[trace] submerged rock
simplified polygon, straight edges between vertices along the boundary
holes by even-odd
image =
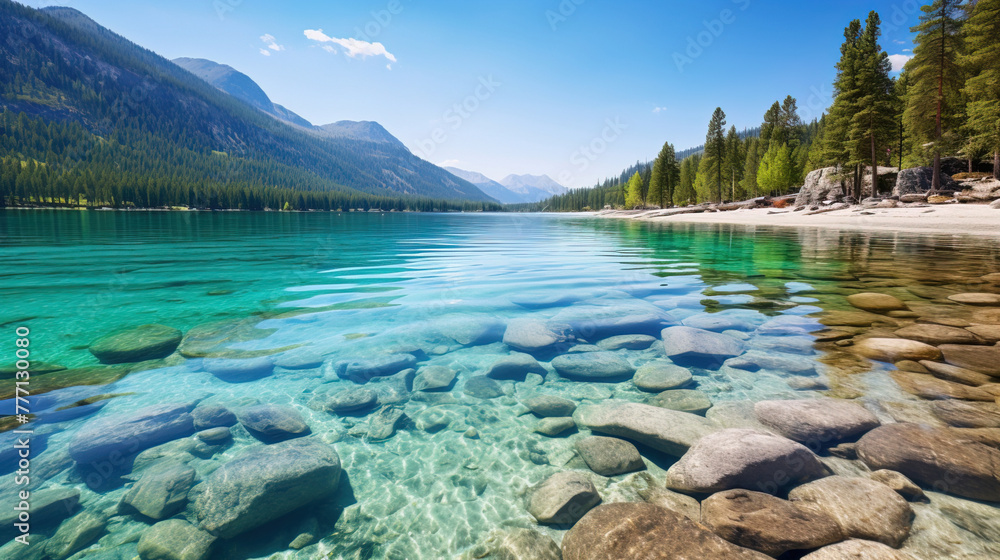
[[[966,329],[934,324],[919,323],[897,330],[894,334],[900,337],[932,345],[949,344],[978,344],[979,340],[975,335]]]
[[[419,369],[413,381],[413,390],[429,392],[447,390],[452,384],[456,377],[456,373],[450,368],[442,366],[426,366]]]
[[[58,486],[36,491],[31,491],[30,497],[29,516],[32,530],[37,531],[56,526],[62,521],[76,513],[79,507],[80,495],[80,490],[76,488]],[[18,522],[19,512],[13,509],[14,503],[0,511],[0,541],[12,539],[19,534],[13,525]],[[4,506],[9,504],[5,498]]]
[[[550,524],[571,525],[581,518],[588,511],[600,502],[601,498],[593,484],[584,474],[568,471],[554,474],[541,483],[533,492],[530,501],[528,511],[539,523]]]
[[[98,513],[85,510],[62,523],[54,535],[45,542],[45,551],[50,560],[64,560],[94,542],[105,532],[107,525],[107,518]]]
[[[572,429],[576,428],[574,420],[568,417],[551,417],[539,420],[536,424],[534,431],[547,436],[554,437]]]
[[[666,487],[680,491],[704,493],[715,492],[739,488],[774,494],[786,486],[823,477],[828,474],[827,470],[815,455],[805,446],[784,437],[748,429],[725,429],[701,438],[679,461],[669,468],[666,477]]]
[[[628,559],[657,560],[695,559],[730,560],[768,560],[766,555],[736,546],[672,511],[647,503],[615,503],[599,506],[588,513],[564,536],[562,550],[564,560],[624,560]]]
[[[318,368],[323,364],[324,358],[316,352],[309,350],[298,350],[285,353],[275,358],[274,363],[277,366],[286,369],[290,369],[297,370]]]
[[[270,376],[273,371],[274,365],[270,357],[259,357],[246,359],[230,358],[210,358],[203,361],[203,369],[223,381],[230,383],[242,383],[255,381]]]
[[[611,352],[590,352],[586,353],[563,354],[551,360],[551,364],[561,376],[576,380],[597,381],[624,380],[632,377],[635,370],[629,362],[619,355]]]
[[[502,340],[507,345],[518,350],[534,354],[553,350],[557,347],[565,345],[573,340],[569,327],[565,325],[550,324],[536,319],[524,318],[513,319],[508,323]]]
[[[485,375],[491,379],[524,381],[529,373],[533,373],[544,375],[546,372],[545,368],[541,366],[535,358],[528,354],[517,352],[513,352],[493,364],[488,369]]]
[[[217,469],[191,492],[194,512],[202,529],[222,538],[231,538],[262,525],[304,506],[327,498],[337,491],[341,473],[340,458],[332,447],[314,440],[296,439],[275,444],[255,447]]]
[[[637,335],[620,335],[607,338],[599,341],[597,345],[601,350],[614,351],[626,349],[629,350],[643,350],[649,348],[657,339],[652,336],[639,334]]]
[[[877,361],[892,363],[903,360],[910,360],[915,361],[940,359],[942,353],[935,347],[918,341],[901,338],[868,338],[854,344],[853,351],[864,357]]]
[[[69,444],[69,455],[78,463],[84,464],[105,461],[114,454],[118,458],[114,463],[120,463],[122,457],[130,457],[144,450],[194,433],[194,424],[191,412],[192,405],[175,403],[150,406],[127,415],[113,415],[93,420],[83,426]]]
[[[803,557],[801,560],[916,560],[910,555],[880,543],[866,540],[853,539],[836,544],[824,547]]]
[[[859,477],[830,476],[795,488],[789,494],[789,499],[799,503],[812,505],[833,518],[847,537],[877,541],[898,549],[909,535],[913,512],[907,501],[889,487],[873,480]]]
[[[957,383],[950,382],[933,376],[902,371],[894,371],[889,376],[905,391],[923,398],[932,400],[943,399],[959,399],[991,402],[995,400],[995,396],[984,390]]]
[[[894,296],[878,293],[861,293],[848,296],[847,302],[856,308],[866,311],[877,313],[887,313],[891,311],[906,310],[907,306],[904,302]]]
[[[639,366],[633,377],[633,382],[640,390],[651,392],[657,392],[684,387],[691,383],[693,379],[692,375],[688,369],[678,366],[667,360],[655,360]]]
[[[951,426],[963,428],[1000,428],[1000,408],[997,404],[986,402],[972,402],[952,400],[943,400],[931,403],[931,408],[936,416]]]
[[[814,360],[789,358],[773,352],[752,351],[724,362],[726,366],[753,372],[764,370],[775,372],[783,372],[788,374],[810,376],[816,374],[816,366]]]
[[[599,433],[630,439],[674,456],[681,456],[700,439],[718,430],[716,426],[703,417],[685,412],[676,411],[643,404],[610,401],[601,404],[580,406],[573,415],[578,425]]]
[[[600,475],[608,477],[642,470],[647,468],[639,452],[634,445],[622,439],[599,436],[591,436],[577,440],[575,447],[577,452],[591,470]]]
[[[1000,501],[1000,474],[995,466],[1000,464],[1000,450],[960,436],[957,432],[947,429],[925,428],[916,424],[898,423],[885,425],[866,434],[858,443],[858,456],[871,470],[887,469],[896,471],[919,483],[932,487],[936,490],[978,500]]]
[[[395,433],[397,427],[405,416],[403,410],[394,406],[385,406],[369,417],[368,434],[369,438],[376,441],[385,440],[391,438]]]
[[[945,361],[953,365],[996,377],[1000,377],[1000,347],[994,346],[950,345],[942,345],[940,349],[944,356]]]
[[[838,442],[858,436],[878,427],[880,423],[876,416],[859,404],[849,401],[826,398],[821,399],[768,401],[756,402],[754,409],[757,419],[774,431],[788,438],[805,444],[812,449],[817,450],[834,445]]]
[[[349,380],[361,384],[366,383],[376,377],[387,377],[416,366],[417,358],[411,354],[402,353],[388,355],[367,359],[337,362],[334,366],[334,370],[341,379]]]
[[[542,417],[570,417],[578,406],[572,401],[550,395],[541,395],[521,401],[533,414]]]
[[[167,326],[155,324],[150,324],[114,333],[96,340],[89,346],[89,350],[101,363],[108,364],[131,363],[164,358],[173,353],[182,340],[183,334],[180,330]]]
[[[225,407],[220,405],[204,405],[196,408],[191,412],[193,419],[195,430],[204,430],[219,427],[229,427],[235,425],[238,421],[235,414]]]
[[[637,300],[624,300],[605,305],[576,305],[565,308],[553,317],[554,322],[568,325],[575,336],[589,340],[605,339],[613,336],[642,334],[647,335],[657,335],[665,327],[677,324],[676,320],[663,310],[651,304]]]
[[[664,329],[662,335],[666,355],[677,364],[686,366],[690,365],[709,368],[717,368],[728,359],[743,354],[746,348],[743,342],[730,336],[685,326],[678,326]]]
[[[194,483],[195,469],[182,463],[168,461],[154,464],[144,470],[141,478],[129,491],[121,502],[125,511],[134,511],[151,519],[162,520],[179,512],[187,502],[187,496]]]
[[[895,471],[885,469],[881,469],[871,473],[870,478],[887,486],[908,501],[921,501],[927,499],[922,489],[905,476]]]
[[[475,376],[466,380],[463,390],[466,395],[482,399],[490,399],[497,398],[504,395],[500,385],[494,380],[484,376]]]
[[[776,557],[788,551],[813,549],[841,541],[844,537],[840,527],[832,517],[816,509],[804,507],[798,503],[781,499],[765,493],[749,491],[740,489],[721,492],[712,495],[702,503],[702,521],[714,532],[732,543]]]
[[[460,560],[561,560],[562,556],[559,547],[551,537],[544,535],[533,529],[518,528],[507,530],[496,530],[490,533],[484,541],[462,556]]]
[[[342,390],[329,396],[325,402],[325,407],[327,411],[339,414],[353,413],[369,409],[378,404],[378,396],[376,392],[367,388],[352,388]]]
[[[138,543],[138,552],[141,560],[208,560],[217,537],[199,529],[182,519],[171,519],[157,523],[143,533]]]
[[[650,399],[649,403],[657,407],[697,414],[703,414],[712,407],[712,402],[706,394],[698,390],[682,389],[675,389],[662,392]]]
[[[310,429],[298,411],[292,408],[265,404],[248,407],[240,411],[238,417],[240,422],[252,436],[266,443],[274,443],[297,437],[301,437],[310,433]]]

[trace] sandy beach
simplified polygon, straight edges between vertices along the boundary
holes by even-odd
[[[884,209],[863,209],[857,207],[814,215],[775,209],[744,209],[731,211],[657,216],[658,211],[602,211],[601,216],[634,219],[655,222],[720,223],[744,225],[803,228],[810,227],[846,230],[862,230],[946,234],[964,234],[1000,237],[1000,210],[991,208],[984,204],[951,204],[926,207],[915,207]]]

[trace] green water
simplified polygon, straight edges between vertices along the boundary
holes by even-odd
[[[30,327],[33,358],[73,369],[99,364],[86,348],[94,339],[121,329],[158,322],[184,331],[223,320],[244,330],[221,350],[264,354],[294,348],[321,356],[326,365],[302,370],[276,369],[272,376],[252,383],[228,384],[203,370],[201,360],[174,355],[107,386],[64,388],[45,395],[34,411],[40,418],[62,406],[98,394],[125,393],[91,415],[49,425],[48,456],[61,452],[84,423],[165,402],[208,402],[236,409],[259,402],[294,407],[307,421],[314,437],[336,447],[350,487],[332,502],[319,541],[297,552],[286,547],[298,530],[294,518],[265,535],[219,545],[223,558],[297,557],[433,559],[461,555],[498,527],[538,527],[523,506],[526,489],[573,461],[572,438],[537,435],[517,400],[540,391],[582,403],[616,399],[645,402],[648,397],[629,383],[591,383],[561,379],[543,359],[549,374],[503,384],[502,398],[476,399],[462,392],[463,383],[512,351],[498,339],[482,345],[462,345],[441,334],[463,320],[552,319],[568,308],[653,309],[679,322],[719,314],[741,324],[750,349],[816,364],[821,383],[812,390],[794,390],[787,371],[692,368],[699,390],[715,404],[729,401],[813,397],[828,393],[874,403],[914,400],[884,375],[891,366],[859,360],[833,346],[812,347],[824,312],[848,309],[844,295],[871,288],[921,302],[912,290],[983,291],[979,277],[1000,270],[1000,244],[980,239],[678,224],[657,225],[574,215],[185,213],[9,211],[0,213],[0,337],[12,363],[14,328]],[[456,385],[437,399],[391,394],[412,421],[383,443],[364,438],[365,417],[342,417],[309,407],[314,393],[351,384],[329,375],[332,363],[393,352],[415,352],[423,365],[443,365],[457,372]],[[149,523],[130,517],[120,517],[96,546],[103,558],[134,558],[136,543],[124,536],[142,534]],[[69,469],[53,472],[45,483],[78,486],[94,508],[120,501],[123,488],[89,490]],[[236,428],[233,447],[198,467],[200,478],[258,441]],[[612,478],[602,490],[606,502],[635,498],[623,476]],[[664,356],[661,345],[617,352],[635,366]],[[651,476],[661,476],[674,459],[653,452],[648,458]],[[430,409],[446,417],[445,428],[420,429]],[[561,539],[562,530],[542,526],[541,531]],[[479,431],[478,440],[464,436],[470,427]],[[969,551],[983,550],[970,535]]]

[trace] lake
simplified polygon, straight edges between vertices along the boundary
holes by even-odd
[[[579,516],[561,510],[541,524],[535,488],[554,473],[570,471],[589,478],[603,503],[640,501],[667,494],[666,473],[701,435],[728,428],[782,431],[753,408],[759,401],[833,398],[856,401],[878,423],[910,422],[972,441],[983,451],[956,468],[970,478],[991,467],[975,462],[995,455],[1000,415],[990,367],[976,369],[975,362],[1000,339],[1000,290],[1000,244],[988,239],[717,225],[639,223],[584,215],[488,214],[0,211],[3,414],[12,415],[16,328],[30,330],[31,423],[4,417],[0,455],[2,518],[13,504],[14,428],[33,430],[30,487],[36,497],[57,487],[63,511],[35,519],[32,547],[78,552],[74,558],[134,558],[158,526],[163,538],[181,538],[192,525],[161,521],[183,518],[218,535],[212,558],[485,558],[518,538],[560,541]],[[1000,483],[935,485],[933,469],[914,470],[929,499],[910,501],[914,516],[903,549],[916,558],[984,558],[1000,556],[994,494]],[[591,434],[618,436],[637,444],[644,470],[600,477],[576,444]],[[831,474],[866,478],[875,459],[858,460],[860,430],[840,434],[838,425],[824,441],[806,441]],[[700,429],[695,439],[638,433],[618,405],[648,404]],[[73,514],[88,538],[53,535],[59,522]],[[870,305],[847,297],[873,291],[901,303]],[[865,339],[930,341],[901,348]],[[107,336],[145,325],[165,326],[116,338]]]

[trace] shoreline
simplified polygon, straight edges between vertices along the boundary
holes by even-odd
[[[658,211],[603,211],[596,215],[607,218],[622,218],[655,223],[677,222],[682,223],[724,224],[770,227],[835,229],[849,231],[869,231],[944,234],[957,234],[996,237],[1000,237],[1000,210],[991,208],[986,204],[950,204],[927,206],[884,209],[855,207],[810,216],[799,212],[769,208],[748,209],[658,216]]]

